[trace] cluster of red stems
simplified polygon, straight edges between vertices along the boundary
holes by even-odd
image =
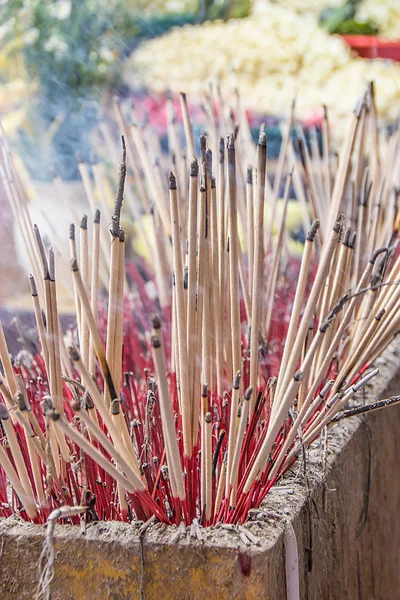
[[[400,265],[397,249],[397,203],[400,168],[399,131],[388,139],[378,127],[372,85],[353,111],[338,163],[331,153],[327,110],[322,123],[322,151],[313,136],[309,147],[291,109],[272,186],[268,175],[266,134],[262,129],[255,147],[237,93],[228,111],[217,88],[206,93],[210,128],[197,151],[185,95],[180,96],[185,145],[173,111],[167,102],[169,156],[161,153],[159,141],[147,126],[128,125],[121,106],[115,103],[116,120],[125,137],[111,232],[101,223],[99,206],[105,208],[105,165],[79,165],[93,219],[93,229],[83,217],[79,229],[79,253],[73,226],[70,231],[70,256],[45,248],[38,228],[30,222],[26,193],[3,135],[0,168],[3,185],[32,263],[31,287],[38,332],[34,351],[24,350],[11,359],[0,327],[0,353],[3,369],[0,385],[0,514],[43,523],[57,507],[73,507],[66,521],[76,523],[84,513],[86,520],[147,520],[153,516],[165,523],[243,523],[304,450],[312,444],[378,369],[369,368],[399,331]],[[142,231],[151,260],[125,261],[126,236],[120,222],[122,199],[141,230],[147,214],[152,230],[152,238]],[[63,336],[59,325],[55,262],[59,274],[70,261],[67,284],[75,303],[76,323]],[[293,254],[285,223],[293,192],[301,206],[305,238],[302,257]],[[104,124],[102,135],[109,159],[116,155],[116,142]],[[294,126],[297,131],[297,148],[290,134]],[[234,131],[225,141],[220,133]]]

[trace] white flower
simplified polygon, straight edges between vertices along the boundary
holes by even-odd
[[[70,16],[71,10],[71,0],[58,0],[51,8],[49,12],[54,17],[60,20],[65,20]]]
[[[106,46],[102,46],[99,50],[99,55],[102,60],[107,63],[111,63],[114,59],[114,55],[112,51],[107,47]]]
[[[59,37],[53,35],[45,42],[44,47],[45,51],[50,52],[54,52],[55,56],[57,60],[61,60],[67,53],[69,48],[67,43]]]
[[[39,36],[40,32],[38,28],[31,28],[23,34],[22,38],[25,45],[29,45],[34,44],[37,40]]]

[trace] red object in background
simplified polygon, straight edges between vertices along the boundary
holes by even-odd
[[[378,58],[389,59],[400,62],[400,40],[396,41],[387,41],[376,36],[358,35],[341,35],[346,42],[360,57],[370,59]]]

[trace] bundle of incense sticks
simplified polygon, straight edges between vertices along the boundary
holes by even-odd
[[[266,133],[262,130],[255,146],[237,93],[231,106],[223,102],[219,88],[209,88],[204,99],[210,127],[196,142],[185,95],[180,95],[184,134],[178,129],[171,99],[167,100],[169,155],[161,153],[160,141],[149,126],[127,125],[135,113],[115,103],[115,113],[124,146],[110,231],[99,214],[106,207],[106,176],[103,164],[79,164],[91,214],[70,226],[69,257],[56,246],[47,249],[38,228],[30,222],[26,194],[3,134],[0,174],[32,266],[30,282],[38,335],[14,360],[9,356],[2,327],[0,331],[1,382],[0,512],[42,522],[60,505],[86,507],[86,519],[156,519],[173,524],[200,519],[201,524],[241,523],[308,446],[341,417],[360,412],[352,398],[379,372],[372,365],[400,328],[400,257],[397,249],[400,164],[400,131],[387,138],[377,122],[373,85],[369,86],[350,117],[348,133],[338,159],[331,153],[327,112],[322,126],[322,152],[314,137],[309,147],[295,116],[295,104],[284,130],[281,152],[272,182],[268,173]],[[154,231],[144,240],[153,258],[149,266],[142,260],[125,264],[126,237],[120,221],[123,204],[143,230],[143,215],[148,214]],[[301,259],[291,254],[285,222],[289,201],[294,195],[302,206],[305,240]],[[64,336],[59,323],[56,279],[66,281],[76,308],[76,322]],[[118,150],[110,127],[104,124],[101,129],[110,162],[117,160]],[[63,196],[63,183],[56,178],[57,191]]]

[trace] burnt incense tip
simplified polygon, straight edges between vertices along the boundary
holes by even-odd
[[[246,183],[251,184],[253,183],[253,170],[252,166],[248,165],[247,170]]]
[[[302,381],[304,377],[304,373],[300,370],[295,373],[294,378],[295,381],[300,382]]]
[[[214,175],[212,173],[210,177],[211,185],[211,189],[215,189],[216,187],[216,180]]]
[[[124,229],[122,228],[120,228],[119,233],[119,239],[121,243],[125,242],[125,238],[126,234]]]
[[[196,157],[194,157],[190,165],[190,176],[195,177],[197,177],[199,173],[199,166],[198,161]]]
[[[349,247],[350,240],[352,232],[351,227],[347,227],[344,234],[342,242],[345,246]]]
[[[153,329],[160,329],[161,327],[161,320],[158,314],[156,314],[152,317],[151,321]]]
[[[387,247],[381,247],[374,252],[370,260],[370,262],[373,266],[374,265],[378,257],[381,253],[389,251]]]
[[[79,401],[75,400],[71,402],[71,406],[74,411],[75,412],[79,412],[81,410],[81,406]]]
[[[267,136],[265,132],[266,131],[262,131],[259,136],[258,145],[261,146],[266,147],[267,145]]]
[[[386,311],[385,312],[385,308],[384,308],[380,309],[380,310],[375,317],[376,322],[377,321],[380,321],[384,315]]]
[[[245,400],[249,401],[251,398],[253,391],[253,387],[248,387],[246,391],[244,397]]]
[[[80,359],[80,355],[78,351],[75,347],[71,346],[69,347],[68,348],[68,354],[72,361],[77,361]]]
[[[234,151],[235,149],[235,138],[234,133],[227,135],[227,147],[228,151]]]
[[[122,162],[125,166],[126,164],[126,147],[125,138],[123,134],[121,134],[121,138],[122,154]]]
[[[183,100],[186,100],[186,93],[184,92],[180,92],[180,95]]]
[[[120,412],[120,404],[119,399],[114,399],[111,403],[111,414],[114,415],[118,415]]]
[[[206,188],[204,184],[202,183],[200,186],[199,190],[201,193],[205,193],[206,192]]]
[[[94,223],[99,225],[101,217],[101,213],[99,209],[96,209],[94,217]]]
[[[237,371],[235,375],[235,376],[233,384],[233,388],[237,390],[239,389],[240,385],[241,376],[241,372],[239,371]]]
[[[172,171],[169,173],[168,180],[169,188],[170,190],[174,190],[177,189],[175,176]]]
[[[351,236],[350,240],[349,241],[349,247],[350,249],[354,249],[356,244],[357,234],[357,233],[358,232],[354,231]]]
[[[354,115],[355,113],[356,118],[359,118],[364,109],[366,105],[367,97],[367,93],[364,93],[362,97],[357,100],[354,110]]]
[[[207,145],[207,135],[206,133],[202,133],[199,138],[200,146],[200,153],[202,162],[206,161],[205,160]]]
[[[37,289],[34,277],[31,273],[29,276],[29,282],[32,296],[35,297],[38,295],[37,290]]]
[[[324,104],[322,105],[323,111],[323,117],[325,121],[328,119],[328,107]]]
[[[4,404],[0,403],[0,420],[7,420],[9,417],[9,412],[7,408]]]
[[[208,388],[207,384],[203,384],[202,387],[202,397],[205,398],[207,397],[207,386]]]
[[[342,231],[345,219],[344,215],[341,213],[340,213],[337,219],[333,228],[333,230],[335,233],[339,233]]]
[[[305,149],[303,140],[301,138],[297,138],[299,139],[296,139],[296,143],[299,153],[301,162],[304,169],[306,169],[306,164]]]
[[[369,83],[368,81],[368,90],[372,99],[374,98],[375,94],[375,83],[372,79]]]
[[[55,255],[52,247],[49,250],[49,270],[48,272],[50,280],[54,282],[55,280]]]
[[[83,215],[83,216],[80,223],[80,228],[86,230],[87,230],[87,215]]]
[[[75,240],[75,226],[72,222],[69,226],[69,239],[74,240]]]
[[[320,226],[320,221],[317,219],[313,221],[313,222],[308,233],[307,238],[308,241],[313,242]]]
[[[72,259],[71,262],[71,270],[74,272],[78,272],[79,270],[78,263],[76,259]]]
[[[210,412],[207,412],[205,415],[205,421],[208,425],[209,424],[212,422],[212,416]]]
[[[220,164],[223,164],[224,162],[225,150],[225,145],[224,138],[222,137],[220,137],[219,144],[219,160]]]
[[[152,337],[151,335],[151,342],[152,348],[154,348],[156,349],[161,347],[161,342],[158,336],[153,335]]]

